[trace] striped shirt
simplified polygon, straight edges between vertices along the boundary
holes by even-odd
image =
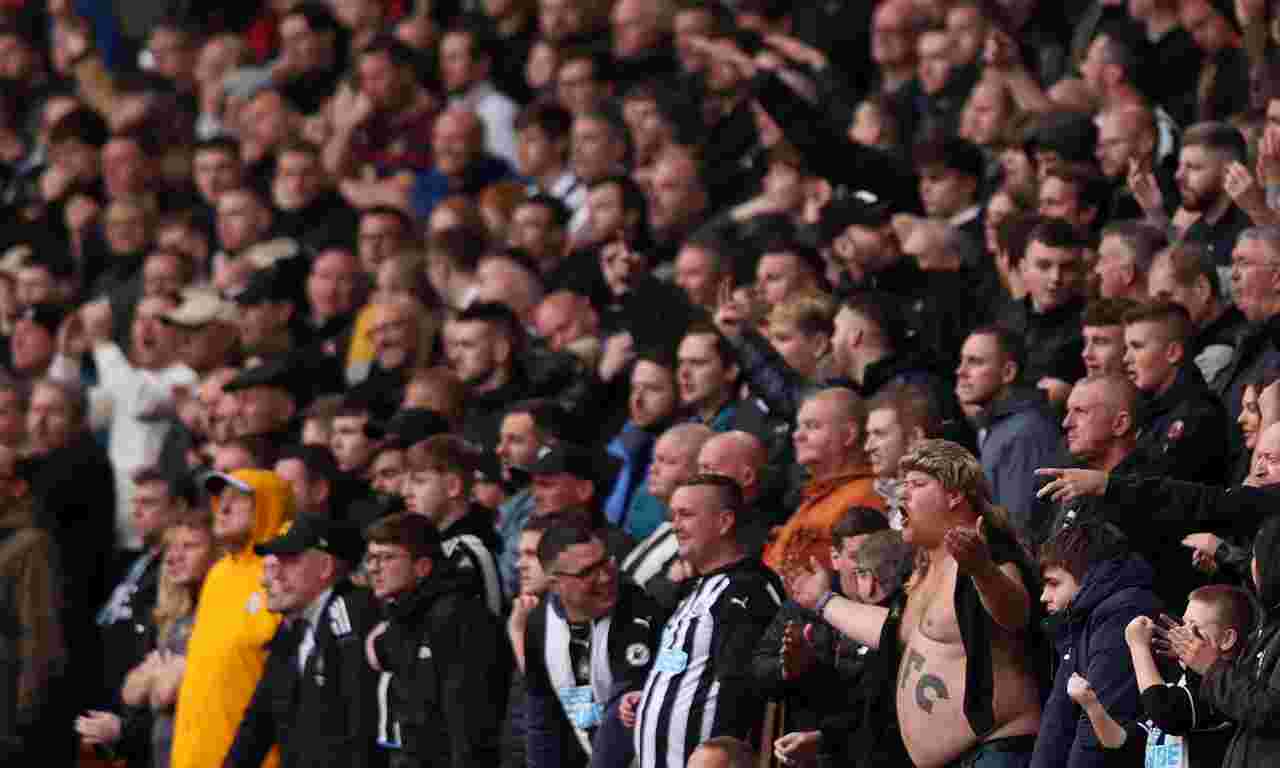
[[[747,558],[685,583],[680,603],[664,627],[657,659],[646,681],[638,709],[634,738],[639,768],[681,768],[699,743],[724,734],[748,740],[758,731],[764,712],[764,700],[753,693],[749,679],[752,653],[782,602],[782,589],[776,575],[755,558]]]
[[[654,576],[664,572],[678,555],[677,543],[673,528],[669,522],[664,522],[631,551],[622,562],[620,570],[624,576],[643,588]]]

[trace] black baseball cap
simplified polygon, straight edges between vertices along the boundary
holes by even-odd
[[[620,467],[620,462],[610,456],[596,452],[575,444],[561,441],[543,447],[526,471],[532,476],[541,475],[566,474],[592,481],[595,485],[597,496],[605,493]]]
[[[308,515],[299,515],[287,531],[263,543],[254,546],[254,552],[259,555],[296,555],[312,548],[334,556],[354,566],[358,564],[364,555],[365,544],[360,532],[355,526],[344,522],[326,520]]]
[[[245,289],[235,296],[233,300],[237,304],[247,306],[254,306],[266,303],[271,303],[291,301],[295,294],[294,288],[290,286],[285,274],[282,270],[276,267],[256,270]]]
[[[29,306],[22,315],[21,319],[29,320],[42,327],[52,335],[56,336],[62,323],[69,313],[68,309],[61,305],[49,302],[44,302]]]
[[[244,369],[234,378],[224,386],[224,391],[232,392],[257,387],[276,387],[284,390],[296,398],[309,389],[309,383],[305,381],[305,373],[300,365],[287,354],[266,360],[258,365]]]

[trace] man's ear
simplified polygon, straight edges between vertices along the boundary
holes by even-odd
[[[1129,433],[1133,427],[1132,415],[1126,409],[1118,411],[1113,419],[1113,424],[1112,429],[1113,435],[1118,436]]]
[[[1001,380],[1007,386],[1013,384],[1017,379],[1019,371],[1017,363],[1012,360],[1008,360],[1002,365],[1001,374]]]
[[[421,557],[413,561],[412,565],[414,574],[417,580],[422,580],[430,576],[433,571],[434,567],[432,559],[428,557]]]
[[[1176,365],[1181,363],[1185,356],[1185,347],[1183,341],[1171,341],[1166,345],[1165,354],[1166,360],[1170,363]]]
[[[457,498],[462,497],[465,489],[465,484],[462,477],[457,473],[452,472],[445,475],[445,481],[446,493],[449,498]]]

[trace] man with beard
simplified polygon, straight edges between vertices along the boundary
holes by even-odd
[[[654,349],[641,352],[631,367],[630,388],[627,404],[629,418],[620,432],[608,442],[606,452],[622,461],[622,470],[605,504],[606,516],[615,524],[630,523],[629,515],[638,489],[644,484],[657,435],[674,421],[677,407],[677,388],[674,373],[675,364],[666,351]],[[639,539],[648,534],[635,534]]]
[[[374,348],[374,360],[364,380],[348,393],[367,403],[372,414],[379,418],[387,418],[400,407],[410,372],[417,367],[424,366],[432,351],[429,346],[434,335],[427,332],[434,329],[434,319],[417,299],[406,296],[396,296],[381,299],[371,307],[368,334]]]
[[[507,594],[519,594],[518,560],[520,535],[534,511],[535,501],[527,470],[537,459],[540,452],[554,442],[565,438],[568,416],[559,405],[550,400],[528,400],[515,403],[507,408],[501,422],[496,452],[503,481],[508,487],[508,497],[499,507],[499,533],[502,543],[499,566],[503,586]]]
[[[129,357],[113,342],[98,338],[91,341],[93,359],[98,375],[98,385],[90,391],[90,422],[96,427],[109,429],[108,453],[116,474],[117,521],[117,546],[137,554],[142,542],[134,531],[129,517],[133,490],[132,474],[145,467],[154,465],[170,424],[156,416],[171,411],[175,387],[192,387],[197,381],[196,373],[178,360],[178,336],[161,318],[178,305],[171,297],[152,296],[143,300],[136,309],[131,329]],[[83,348],[84,340],[76,338],[82,331],[75,319],[67,324],[61,351],[66,355],[77,355]],[[77,381],[81,377],[76,361],[63,356],[51,366],[51,375],[62,380]]]
[[[496,446],[500,415],[507,404],[531,397],[552,397],[569,410],[577,410],[580,416],[589,417],[585,409],[590,393],[592,378],[577,358],[568,353],[554,353],[534,348],[528,344],[523,327],[512,311],[504,305],[478,301],[459,314],[445,327],[445,349],[449,364],[467,389],[461,433],[471,444],[486,448]]]
[[[1246,162],[1248,154],[1245,139],[1238,129],[1224,122],[1203,122],[1190,126],[1183,134],[1176,179],[1182,202],[1173,218],[1173,227],[1180,232],[1180,240],[1206,242],[1211,260],[1220,267],[1228,264],[1238,238],[1253,222],[1233,201],[1224,184],[1227,168],[1232,162]],[[1162,196],[1149,171],[1133,169],[1128,183],[1150,220],[1164,222]]]
[[[336,178],[352,180],[368,167],[383,173],[430,170],[431,164],[429,148],[422,145],[418,137],[429,135],[438,109],[438,100],[418,81],[412,52],[393,37],[379,35],[361,51],[356,61],[359,88],[339,88],[335,96],[333,114],[333,133],[323,151],[324,168]]]

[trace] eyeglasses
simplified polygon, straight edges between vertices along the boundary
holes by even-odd
[[[398,552],[393,553],[368,553],[364,558],[363,563],[367,571],[379,570],[386,564],[401,559],[408,559],[408,553]]]
[[[855,577],[869,577],[874,575],[874,570],[867,568],[857,567],[851,570]]]
[[[584,567],[576,572],[560,571],[554,572],[553,575],[585,580],[590,580],[597,577],[603,573],[610,572],[616,564],[616,559],[612,556],[607,555],[601,559]]]

